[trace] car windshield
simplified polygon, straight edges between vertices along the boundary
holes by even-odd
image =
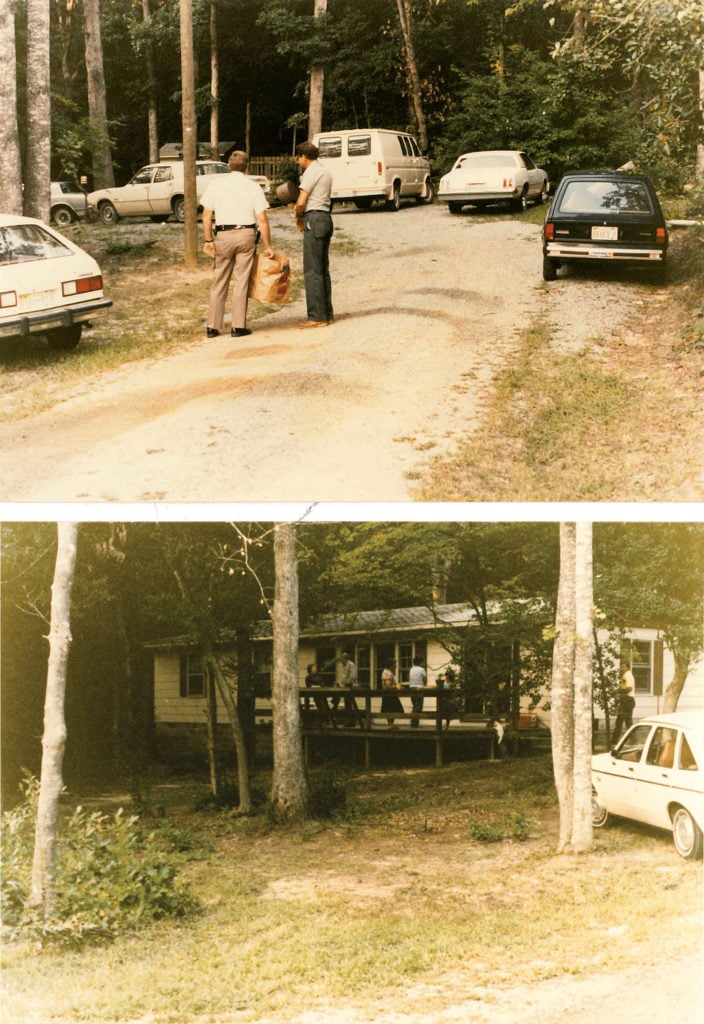
[[[13,264],[72,255],[72,251],[57,238],[45,231],[37,225],[29,224],[20,224],[0,227],[0,264]]]
[[[493,153],[472,153],[460,158],[455,168],[474,166],[477,167],[510,167],[514,168],[516,165],[516,160],[511,154]]]
[[[643,182],[603,180],[573,181],[568,183],[560,203],[560,212],[570,213],[599,214],[606,212],[611,214],[652,213],[653,211],[647,187]]]

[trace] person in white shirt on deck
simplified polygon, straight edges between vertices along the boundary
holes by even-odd
[[[234,151],[228,159],[229,175],[216,175],[201,198],[205,253],[214,257],[214,274],[210,293],[206,333],[208,338],[217,337],[223,329],[225,304],[230,283],[234,271],[232,299],[232,337],[242,337],[252,333],[246,326],[249,281],[256,249],[258,228],[264,243],[266,257],[273,256],[269,223],[266,211],[269,205],[258,183],[247,177],[249,162],[248,154],[242,151]]]

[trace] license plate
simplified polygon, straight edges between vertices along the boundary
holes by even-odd
[[[593,226],[591,230],[591,236],[592,240],[605,241],[613,241],[618,240],[618,228],[615,226]]]

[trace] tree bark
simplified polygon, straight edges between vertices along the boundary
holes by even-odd
[[[182,119],[185,217],[184,232],[184,265],[189,271],[197,267],[197,204],[195,175],[197,144],[196,134],[197,129],[195,106],[194,59],[193,43],[192,0],[180,0],[180,33],[181,55],[182,105]]]
[[[593,656],[593,582],[592,523],[581,522],[576,524],[575,545],[575,672],[574,695],[573,812],[572,833],[570,847],[573,852],[582,852],[590,848],[593,840],[591,784],[592,727],[593,721],[592,688]]]
[[[207,667],[213,674],[219,691],[227,710],[232,732],[236,755],[239,797],[237,813],[242,814],[251,814],[252,806],[249,775],[249,764],[246,743],[235,699],[218,657],[210,644],[205,643],[205,658]]]
[[[147,35],[144,48],[145,67],[147,87],[147,110],[148,132],[149,163],[159,163],[158,118],[157,91],[157,82],[154,57],[154,47],[151,37]],[[152,17],[151,0],[142,0],[143,19],[148,32]]]
[[[0,4],[0,108],[4,113],[0,121],[0,209],[8,213],[21,215],[23,206],[19,134],[17,115],[15,18],[16,0],[9,0]]]
[[[308,139],[312,140],[313,136],[322,130],[322,118],[324,91],[324,69],[322,65],[315,65],[311,69],[310,82],[309,105]],[[314,0],[314,19],[323,16],[327,10],[327,0]]]
[[[303,760],[298,683],[298,585],[295,524],[287,523],[275,526],[274,552],[275,570],[275,593],[272,617],[273,635],[273,675],[272,692],[274,761],[271,800],[275,817],[283,821],[294,822],[304,820],[308,811],[308,789]]]
[[[703,129],[704,127],[704,68],[699,70],[699,103],[700,121]],[[699,142],[697,146],[696,175],[700,178],[704,178],[704,143]]]
[[[417,66],[412,34],[411,14],[408,0],[396,0],[399,20],[404,43],[408,84],[417,125],[420,148],[425,153],[428,148],[428,140],[427,127],[422,102],[421,84]]]
[[[672,650],[674,661],[674,671],[673,678],[665,690],[663,702],[663,713],[672,713],[677,709],[678,701],[688,676],[690,665],[690,659],[688,655],[680,653],[676,648]]]
[[[556,616],[556,635],[553,652],[551,703],[551,719],[553,766],[560,816],[558,852],[565,850],[569,844],[572,833],[573,807],[573,776],[574,724],[573,714],[574,698],[574,687],[576,611],[575,599],[576,591],[575,568],[576,534],[575,524],[560,523],[560,569]]]
[[[93,176],[93,189],[111,187],[115,184],[109,137],[106,96],[100,21],[100,0],[84,0],[86,69],[87,75],[89,120],[91,124]]]
[[[210,136],[211,156],[213,160],[219,160],[219,63],[217,26],[218,0],[211,0],[210,5],[210,66],[211,76],[210,101],[211,105],[210,112]],[[248,152],[248,142],[246,148]]]
[[[28,0],[27,7],[27,118],[24,187],[24,208],[26,215],[48,222],[50,215],[51,145],[50,56],[50,9],[49,0]]]
[[[50,647],[45,700],[41,772],[31,886],[28,906],[41,909],[45,919],[49,917],[55,900],[55,873],[59,802],[63,784],[62,769],[66,738],[66,728],[64,711],[67,661],[71,638],[70,629],[71,592],[75,568],[78,528],[76,523],[58,523],[58,543],[52,591],[49,642]]]

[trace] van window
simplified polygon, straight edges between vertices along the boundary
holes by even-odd
[[[340,137],[335,138],[327,138],[319,140],[318,146],[320,157],[329,158],[339,158],[342,154],[342,141]]]
[[[409,137],[408,141],[412,150],[412,154],[417,157],[421,157],[421,153],[416,141],[413,137]]]
[[[400,148],[404,156],[409,156],[410,152],[408,147],[406,137],[399,135],[397,138]]]
[[[357,156],[368,156],[371,152],[371,138],[368,134],[363,136],[350,136],[348,139],[348,154],[350,157]]]

